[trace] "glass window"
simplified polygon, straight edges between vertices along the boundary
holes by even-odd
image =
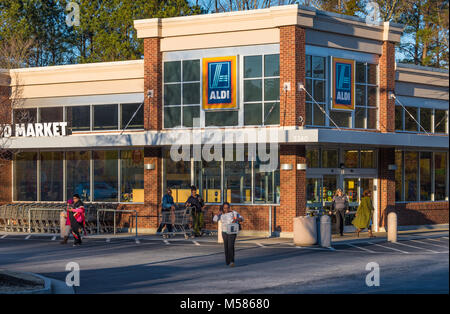
[[[415,120],[413,119],[417,120],[418,119],[417,114],[417,108],[415,107],[406,107],[406,108],[408,112],[405,112],[405,118],[404,116],[405,122],[405,131],[412,131],[417,132],[418,130],[418,126]],[[414,118],[414,119],[412,118],[413,116]],[[410,114],[407,113],[409,112]]]
[[[377,71],[377,65],[375,64],[367,64],[367,83],[373,85],[377,85],[377,76],[378,78]]]
[[[203,198],[206,203],[221,203],[221,161],[213,161],[209,162],[203,161],[195,161],[195,180],[199,193]]]
[[[200,83],[187,83],[183,84],[183,105],[187,105],[200,104]]]
[[[141,150],[128,150],[120,152],[121,158],[121,202],[144,202],[144,152],[141,148]]]
[[[260,103],[249,103],[244,105],[244,124],[247,125],[261,125],[262,123],[262,104]]]
[[[325,168],[338,168],[338,150],[322,150],[322,167]]]
[[[404,201],[403,192],[403,153],[402,151],[395,151],[395,163],[397,168],[395,171],[395,193],[396,201]]]
[[[167,106],[180,106],[181,104],[181,84],[165,84],[164,87],[164,105]]]
[[[435,201],[441,200],[445,200],[447,196],[447,190],[446,185],[448,173],[447,154],[446,152],[436,152],[434,157],[435,173]]]
[[[94,169],[94,196],[93,201],[100,202],[118,202],[118,151],[93,151]]]
[[[405,166],[405,201],[417,201],[418,199],[417,195],[418,173],[418,152],[411,152],[407,151],[409,152],[405,152],[405,162],[404,160]]]
[[[420,123],[423,128],[423,130],[421,127],[420,130],[422,133],[423,131],[424,128],[426,132],[430,132],[432,131],[431,129],[432,109],[428,108],[420,108]]]
[[[365,63],[357,62],[356,63],[356,67],[355,71],[356,79],[356,83],[366,83],[366,72],[365,74],[366,68]]]
[[[307,178],[306,181],[307,186],[306,187],[307,203],[316,203],[320,202],[321,198],[320,199],[321,183],[320,185],[321,180],[317,178]]]
[[[90,106],[73,106],[69,107],[66,107],[66,112],[68,125],[72,132],[81,131],[90,131],[91,119],[90,110]]]
[[[265,79],[264,82],[264,100],[266,101],[270,100],[274,101],[279,100],[280,85],[279,80],[278,78],[274,79]]]
[[[170,62],[164,62],[164,81],[165,83],[176,82],[180,82],[181,80],[181,62],[179,61],[172,61]]]
[[[52,107],[50,108],[40,108],[39,111],[39,122],[43,123],[56,122],[62,122],[63,120],[63,107]]]
[[[263,124],[266,125],[276,125],[280,123],[280,105],[279,101],[274,103],[264,103],[264,118],[265,120]]]
[[[40,173],[40,201],[63,201],[63,160],[64,156],[63,152],[41,152]]]
[[[312,58],[312,66],[313,78],[325,78],[325,61],[326,61],[324,57],[314,56]]]
[[[254,182],[254,203],[278,203],[279,179],[279,170],[268,172],[259,171],[262,163],[258,160],[254,162],[254,171],[255,175]]]
[[[132,104],[121,104],[121,129],[124,129],[126,126],[128,122],[129,124],[127,128],[128,129],[143,129],[144,127],[144,106],[139,103],[136,103]],[[132,121],[131,119],[135,113],[134,119],[133,117]],[[139,107],[139,111],[137,111],[138,109]]]
[[[262,56],[245,56],[244,59],[244,78],[251,78],[262,77]]]
[[[348,150],[344,151],[344,164],[346,168],[358,168],[359,166],[359,151],[357,150]]]
[[[257,101],[262,101],[262,81],[263,80],[260,79],[256,80],[245,80],[244,83],[244,102]]]
[[[436,109],[435,112],[435,133],[446,133],[447,118],[448,112],[445,110],[440,110]]]
[[[183,81],[186,82],[196,81],[200,81],[200,60],[196,59],[198,60],[183,60]]]
[[[75,194],[79,194],[83,201],[91,201],[90,194],[90,151],[75,151],[73,152],[66,152],[66,172],[67,196],[68,198]]]
[[[249,162],[247,157],[245,161],[236,161],[236,158],[234,156],[233,161],[224,161],[224,168],[225,166],[224,174],[225,176],[224,180],[225,200],[230,203],[252,203],[252,194],[251,181],[252,171],[251,162]]]
[[[361,164],[361,168],[376,168],[375,155],[375,151],[373,150],[361,150],[360,152]]]
[[[199,127],[200,121],[199,123],[200,113],[200,106],[185,106],[181,109],[183,110],[183,126],[186,127]],[[197,121],[193,120],[197,119]]]
[[[164,108],[164,124],[165,128],[172,128],[181,126],[181,108],[179,107],[166,107],[168,108]]]
[[[398,130],[403,130],[403,107],[399,106],[395,106],[395,129]]]
[[[325,115],[319,107],[320,106],[325,110],[327,110],[326,101],[326,57],[312,56],[306,55],[306,74],[305,87],[308,92],[319,105],[315,103],[311,97],[307,94],[306,97],[306,125],[325,126],[326,121],[325,119]]]
[[[331,119],[340,127],[349,128],[351,127],[351,124],[352,116],[350,112],[340,111],[331,111],[330,114]],[[334,127],[334,124],[330,123],[330,126]]]
[[[422,201],[426,201],[431,200],[431,169],[432,153],[430,152],[420,152],[420,200]]]
[[[14,168],[14,181],[15,185],[14,192],[14,201],[37,201],[37,153],[33,152],[23,152],[15,155]]]
[[[111,105],[97,105],[93,106],[94,114],[93,120],[94,130],[118,130],[118,104],[113,104]]]
[[[205,112],[205,122],[206,126],[233,126],[238,125],[238,111],[207,111],[209,112]]]
[[[14,109],[13,113],[14,117],[14,124],[27,123],[33,123],[37,122],[37,110],[38,109],[35,108],[31,109]]]
[[[165,150],[164,169],[165,186],[166,188],[170,187],[172,190],[172,194],[175,203],[185,203],[191,193],[190,191],[191,181],[191,161],[185,161],[181,160],[176,162],[172,160],[170,156],[170,152]]]
[[[366,111],[368,109],[364,107],[356,107],[355,110],[355,128],[365,128]]]
[[[279,54],[274,54],[270,55],[265,55],[264,58],[264,71],[265,77],[272,77],[279,76]]]
[[[356,106],[366,106],[366,86],[364,85],[355,84],[355,98]]]
[[[307,168],[319,168],[320,166],[320,150],[318,149],[308,149],[306,152]]]

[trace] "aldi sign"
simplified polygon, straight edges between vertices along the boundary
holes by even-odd
[[[355,67],[355,61],[346,59],[334,58],[332,60],[332,69],[333,73],[332,78],[332,110],[355,110],[355,73],[354,75]]]
[[[202,105],[204,110],[217,109],[232,109],[237,108],[236,94],[236,56],[232,56],[230,57],[206,58],[203,59],[203,100]]]

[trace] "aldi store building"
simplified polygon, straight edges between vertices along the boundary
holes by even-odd
[[[0,203],[29,202],[61,202],[77,192],[88,203],[118,203],[120,208],[137,210],[139,232],[155,232],[161,208],[161,200],[166,187],[172,187],[176,202],[185,203],[192,183],[197,186],[206,203],[208,229],[215,229],[210,218],[222,202],[227,201],[246,218],[242,230],[245,234],[292,236],[293,218],[329,207],[333,192],[341,186],[349,197],[351,210],[355,211],[364,190],[372,190],[375,209],[374,228],[378,232],[385,228],[387,213],[396,210],[401,227],[448,224],[448,71],[395,63],[395,45],[399,42],[403,26],[390,23],[370,25],[363,20],[294,5],[258,10],[161,19],[136,20],[134,24],[139,38],[144,39],[144,60],[20,69],[0,72],[0,84],[17,94],[8,113],[12,123],[1,126],[2,144],[14,153],[1,169]],[[351,213],[347,222],[347,231],[351,231]]]

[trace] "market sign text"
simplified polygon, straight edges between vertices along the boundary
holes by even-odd
[[[0,137],[4,138],[15,137],[55,137],[64,136],[68,135],[67,128],[67,122],[51,122],[47,123],[23,123],[11,125],[12,124],[6,124],[0,125]]]

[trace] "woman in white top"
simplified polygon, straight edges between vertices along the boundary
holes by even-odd
[[[233,267],[235,266],[234,262],[235,242],[237,234],[237,231],[232,233],[231,232],[229,227],[233,224],[238,224],[244,221],[243,217],[237,212],[231,209],[229,202],[224,202],[221,209],[219,214],[214,216],[213,221],[216,222],[222,221],[222,235],[224,244],[226,264],[228,266]]]

